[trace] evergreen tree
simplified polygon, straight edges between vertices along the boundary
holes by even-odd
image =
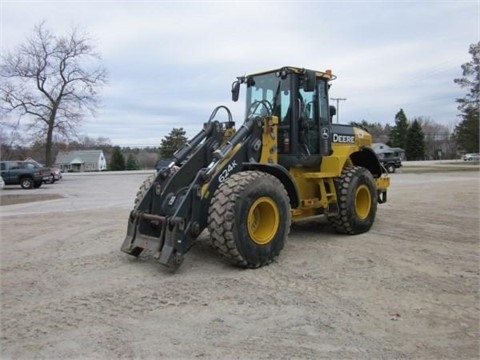
[[[130,153],[127,158],[126,163],[126,170],[138,170],[139,168],[139,166],[136,157],[131,153]]]
[[[120,147],[116,146],[113,149],[112,154],[111,161],[109,165],[109,170],[114,171],[120,171],[125,170],[125,159],[122,153],[121,152]]]
[[[463,119],[455,128],[455,139],[458,146],[467,152],[474,153],[479,153],[479,140],[480,125],[479,112],[473,108],[470,108],[462,115]]]
[[[186,133],[183,128],[173,128],[169,135],[165,136],[165,138],[161,140],[160,149],[160,159],[167,159],[171,158],[174,153],[183,145],[187,142]]]
[[[408,129],[407,134],[405,153],[407,160],[424,160],[425,154],[425,137],[421,125],[416,118]]]
[[[125,165],[125,169],[128,170],[138,170],[138,164],[137,159],[131,152],[129,155],[128,153],[127,161]]]
[[[406,148],[407,138],[407,134],[409,126],[408,121],[403,109],[400,109],[398,113],[395,116],[395,125],[391,128],[389,143],[394,147],[398,147],[404,149]]]
[[[458,108],[461,112],[462,121],[457,126],[455,130],[455,138],[458,146],[468,152],[479,152],[479,145],[480,101],[480,42],[470,45],[469,52],[472,56],[472,61],[462,65],[463,77],[458,79],[454,79],[454,82],[463,88],[468,88],[469,92],[462,98],[457,99]]]

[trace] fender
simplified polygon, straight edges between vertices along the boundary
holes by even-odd
[[[276,164],[254,163],[242,163],[242,170],[256,170],[268,173],[274,176],[280,180],[284,185],[290,200],[291,208],[297,208],[299,205],[299,196],[297,187],[289,172],[285,168],[281,166]]]
[[[380,177],[384,171],[382,171],[382,167],[380,162],[378,158],[372,148],[366,147],[362,147],[361,150],[351,154],[350,157],[354,165],[363,167],[368,169],[372,174],[376,178]]]

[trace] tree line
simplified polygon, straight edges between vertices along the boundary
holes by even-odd
[[[158,161],[159,157],[159,147],[153,147],[136,148],[113,146],[109,138],[99,137],[95,139],[87,136],[82,136],[75,140],[68,143],[55,138],[52,144],[52,157],[54,166],[57,155],[60,151],[66,152],[77,150],[102,150],[106,158],[108,170],[126,170],[153,169]],[[36,141],[32,146],[25,146],[12,143],[5,133],[0,130],[0,158],[3,160],[19,160],[32,158],[41,163],[46,164],[45,157],[45,144],[40,141]]]
[[[404,150],[406,159],[411,160],[430,160],[453,159],[458,157],[458,147],[454,135],[454,129],[424,117],[416,117],[409,121],[403,109],[400,109],[395,116],[394,125],[388,124],[384,125],[380,123],[373,123],[363,120],[359,123],[350,123],[353,125],[358,125],[367,130],[373,136],[373,142],[383,143],[395,148],[400,148]]]

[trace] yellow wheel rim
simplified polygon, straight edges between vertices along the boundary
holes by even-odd
[[[275,202],[270,197],[260,197],[252,204],[248,212],[247,223],[248,232],[251,239],[258,245],[264,245],[269,243],[274,237],[279,227],[280,219],[278,208]]]
[[[366,185],[362,185],[357,188],[355,195],[355,211],[358,217],[363,220],[367,218],[370,212],[371,206],[371,194],[369,189]]]

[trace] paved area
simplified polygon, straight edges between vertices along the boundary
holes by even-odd
[[[223,262],[210,246],[208,235],[204,233],[186,256],[184,263],[177,273],[171,274],[149,257],[133,258],[119,251],[125,235],[128,215],[137,190],[148,173],[67,175],[61,182],[28,191],[29,195],[62,196],[57,199],[0,206],[0,306],[1,312],[0,359],[387,359],[477,359],[479,352],[479,171],[422,172],[400,172],[393,174],[388,203],[379,206],[376,222],[369,233],[356,236],[336,235],[322,217],[293,225],[286,247],[275,263],[256,270],[238,269]],[[1,196],[25,195],[25,190],[9,187],[0,191]]]
[[[53,184],[43,184],[39,189],[25,190],[17,186],[8,186],[1,190],[0,204],[2,197],[14,198],[20,203],[22,198],[37,200],[47,199],[51,197],[56,197],[54,201],[28,202],[0,208],[0,216],[10,215],[41,214],[52,212],[67,212],[107,208],[131,208],[136,192],[146,177],[155,171],[120,172],[94,173],[68,173],[63,175],[63,179]]]

